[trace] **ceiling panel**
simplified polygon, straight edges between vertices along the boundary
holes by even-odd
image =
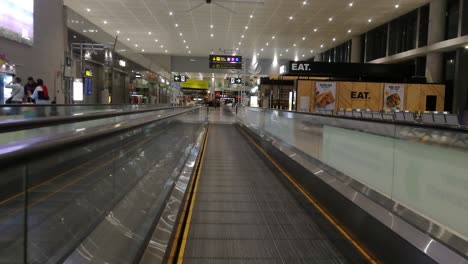
[[[429,2],[428,0],[307,0],[305,6],[302,0],[264,0],[262,4],[240,3],[236,1],[212,0],[213,4],[207,4],[202,0],[65,0],[66,5],[89,20],[108,33],[115,36],[119,30],[119,38],[137,52],[152,53],[164,53],[167,49],[167,54],[206,56],[213,52],[217,53],[221,50],[238,50],[239,54],[249,57],[258,52],[260,58],[272,58],[276,55],[283,54],[283,58],[310,57],[316,53],[337,45],[349,39],[354,35],[358,35]],[[199,7],[190,12],[186,11],[200,4]],[[373,19],[370,24],[367,19]],[[399,8],[394,7],[398,2]],[[352,33],[347,33],[350,28]],[[348,4],[353,3],[352,7]]]

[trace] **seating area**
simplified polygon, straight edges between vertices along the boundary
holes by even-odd
[[[446,112],[429,112],[429,111],[420,113],[416,112],[395,110],[396,111],[372,111],[368,109],[340,109],[336,111],[328,110],[320,110],[315,113],[326,115],[334,115],[342,117],[359,118],[380,120],[402,122],[407,122],[423,124],[433,124],[438,125],[457,126],[461,126],[459,119],[457,115]]]

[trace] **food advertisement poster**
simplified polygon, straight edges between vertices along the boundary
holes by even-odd
[[[384,110],[403,110],[404,106],[405,87],[404,84],[385,84],[384,89]]]
[[[316,110],[335,110],[336,98],[336,83],[334,82],[316,82],[315,93],[315,98]]]

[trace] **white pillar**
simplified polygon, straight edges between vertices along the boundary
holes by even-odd
[[[362,44],[360,36],[354,36],[351,41],[351,63],[359,63],[361,62],[362,50],[361,44]]]
[[[446,8],[446,0],[433,0],[430,4],[429,22],[428,35],[428,45],[430,45],[444,40],[445,36]],[[426,78],[429,83],[439,83],[443,81],[443,54],[440,52],[436,52],[427,54],[426,67]]]
[[[321,62],[322,60],[322,54],[318,54],[314,56],[314,61],[317,62]]]

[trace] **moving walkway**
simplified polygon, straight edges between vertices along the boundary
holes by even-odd
[[[392,138],[388,146],[400,147],[397,139],[410,141],[422,136],[424,147],[457,145],[459,154],[467,140],[464,133],[453,134],[450,141],[436,142],[454,130],[432,132],[436,137],[427,138],[420,127],[382,127],[382,123],[371,123],[267,109],[240,108],[236,117],[227,109],[209,112],[208,120],[206,107],[183,108],[160,115],[158,111],[136,118],[129,118],[93,126],[81,131],[72,130],[42,138],[31,138],[0,146],[0,164],[3,169],[0,185],[0,263],[467,263],[462,230],[444,229],[444,236],[436,236],[443,226],[435,221],[430,223],[432,229],[424,232],[413,220],[425,223],[423,218],[417,218],[416,209],[391,202],[374,182],[359,178],[342,157],[356,161],[346,149],[336,149],[335,140],[358,155],[363,151],[374,153],[372,147],[382,147],[382,141]],[[369,149],[357,149],[359,139],[372,140]],[[375,167],[378,160],[362,158]],[[344,142],[343,133],[356,144]],[[389,172],[380,171],[378,176],[386,176]],[[458,223],[446,223],[451,228]],[[358,172],[364,175],[367,167]]]

